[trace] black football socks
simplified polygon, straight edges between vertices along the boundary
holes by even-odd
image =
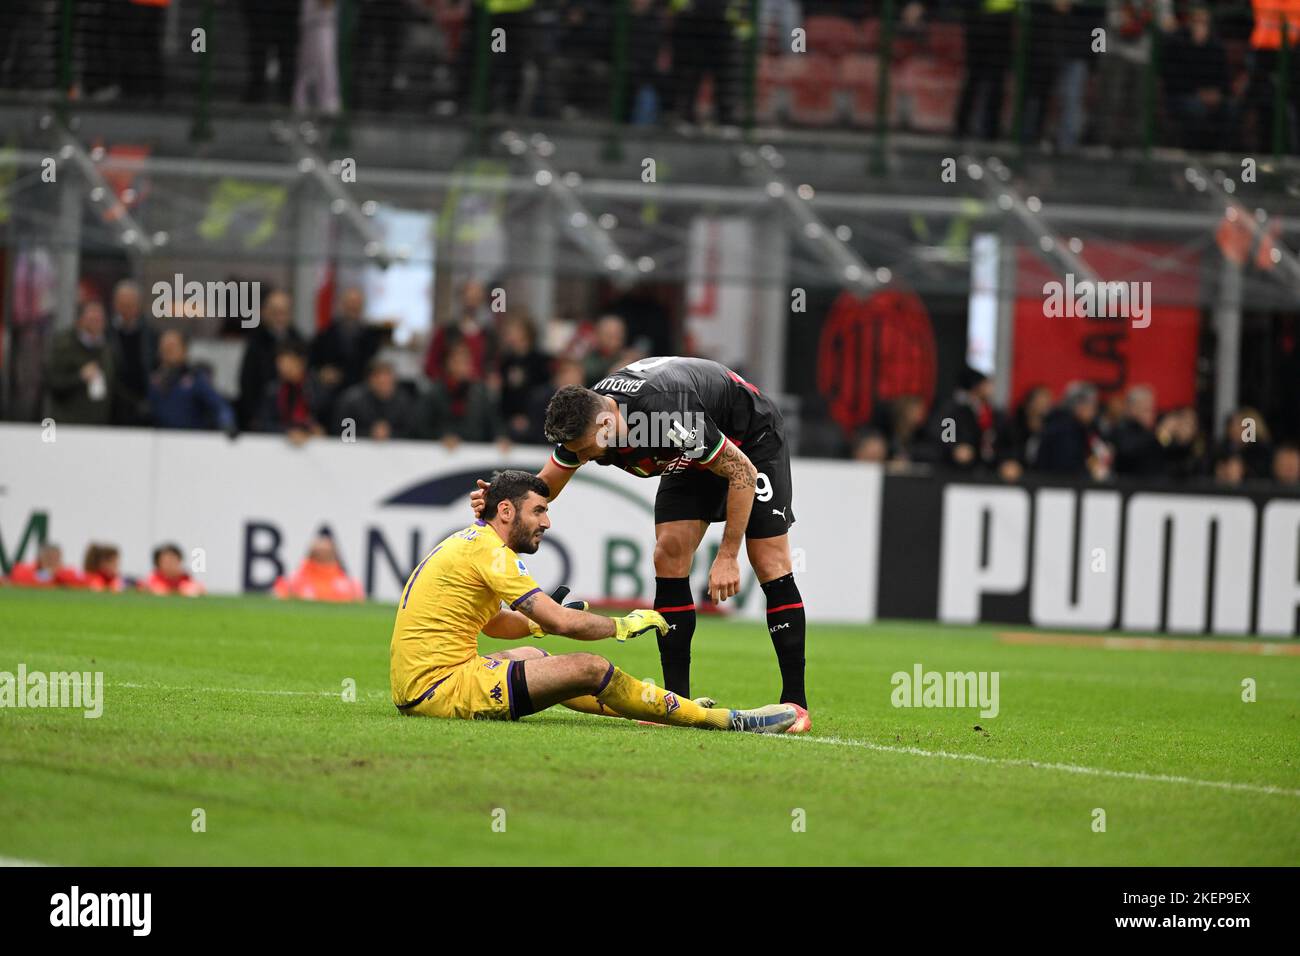
[[[656,592],[653,606],[665,619],[670,627],[668,633],[657,638],[665,688],[683,698],[690,699],[690,648],[696,624],[696,610],[688,578],[672,578],[656,577]]]
[[[804,678],[805,672],[805,636],[806,626],[804,606],[793,573],[761,584],[767,603],[767,625],[777,657],[783,685],[780,702],[797,704],[802,707],[807,708]]]

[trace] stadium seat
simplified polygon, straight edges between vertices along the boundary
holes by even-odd
[[[964,64],[965,52],[964,32],[961,24],[952,22],[936,22],[929,25],[928,36],[929,55],[942,62],[959,65]]]
[[[876,55],[854,54],[845,57],[840,61],[836,87],[846,96],[849,105],[848,113],[852,123],[859,126],[874,125],[877,120],[880,60]],[[896,90],[891,93],[891,108],[896,96]]]
[[[784,108],[784,90],[778,88],[782,77],[781,61],[790,57],[764,55],[759,58],[756,85],[756,99],[755,108],[757,121],[763,124],[772,124],[778,122]]]
[[[834,61],[808,56],[792,56],[783,58],[783,85],[789,89],[789,119],[796,124],[811,126],[823,126],[833,123],[837,117],[837,106],[835,92],[837,68]]]
[[[961,68],[949,62],[928,57],[913,57],[904,63],[894,76],[899,95],[907,104],[908,128],[914,131],[932,133],[947,132],[952,128],[954,115],[962,84]]]
[[[861,46],[862,36],[852,20],[844,17],[825,15],[814,15],[806,18],[805,25],[808,52],[815,57],[837,59],[851,52]]]
[[[879,19],[867,19],[862,22],[859,30],[860,42],[859,47],[862,52],[873,53],[879,51],[881,27]]]

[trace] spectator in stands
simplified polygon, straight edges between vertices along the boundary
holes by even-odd
[[[530,104],[523,103],[527,65],[535,60],[535,49],[541,39],[536,21],[535,0],[482,0],[490,16],[490,30],[502,29],[506,38],[505,48],[494,56],[489,78],[492,108],[510,114],[527,114]]]
[[[400,389],[394,367],[390,362],[375,359],[371,364],[365,381],[353,386],[343,393],[336,406],[335,421],[330,423],[332,431],[346,430],[350,421],[354,435],[379,440],[411,438],[414,433],[414,405]]]
[[[294,110],[299,113],[315,112],[327,116],[337,115],[341,105],[339,90],[337,57],[338,35],[337,26],[338,6],[335,0],[301,0],[299,23],[299,45],[294,92]],[[389,70],[394,69],[396,64],[389,64]]]
[[[965,78],[957,108],[955,134],[960,139],[969,135],[988,140],[999,139],[1007,69],[1013,61],[1012,46],[1015,11],[1018,0],[968,0],[965,4]]]
[[[542,420],[544,416],[545,399],[539,402],[539,390],[548,387],[551,372],[550,359],[536,347],[536,335],[533,323],[521,315],[506,315],[500,325],[501,345],[499,368],[501,382],[500,395],[500,407],[507,434],[511,440],[519,442],[540,442],[542,438]]]
[[[1134,97],[1143,87],[1143,77],[1152,56],[1150,31],[1156,26],[1169,31],[1175,25],[1172,0],[1108,0],[1106,27],[1106,54],[1100,57],[1100,88],[1097,115],[1100,140],[1115,149],[1136,145],[1143,111],[1135,106]]]
[[[1024,142],[1035,143],[1047,136],[1048,111],[1054,91],[1058,109],[1055,145],[1062,153],[1074,150],[1080,145],[1085,123],[1085,102],[1090,64],[1094,57],[1092,52],[1093,30],[1101,25],[1100,0],[1049,0],[1030,4],[1029,60],[1023,135]]]
[[[1245,463],[1241,455],[1232,451],[1224,450],[1216,456],[1214,464],[1214,480],[1217,485],[1228,487],[1239,487],[1243,485],[1246,477]]]
[[[260,410],[255,419],[255,431],[284,433],[293,443],[298,444],[311,437],[325,434],[319,419],[323,416],[320,389],[308,369],[306,347],[299,341],[285,341],[280,344],[275,357],[276,377],[266,385]]]
[[[153,424],[158,428],[181,429],[217,429],[228,432],[235,428],[235,415],[230,405],[214,388],[207,373],[191,366],[188,360],[188,346],[183,333],[174,329],[163,333],[159,340],[159,367],[152,377],[148,392],[148,403]]]
[[[106,544],[90,543],[86,550],[83,563],[84,579],[84,586],[91,591],[119,593],[126,589],[126,583],[120,574],[120,552],[116,546]]]
[[[1097,434],[1094,425],[1099,405],[1096,388],[1090,384],[1076,382],[1068,386],[1060,403],[1047,417],[1044,423],[1035,468],[1041,472],[1055,475],[1084,478],[1090,475],[1097,480],[1103,480],[1110,475],[1110,452]]]
[[[354,45],[353,87],[358,108],[387,111],[393,108],[396,93],[394,85],[399,58],[411,13],[405,0],[365,0],[360,5],[356,28],[353,35]]]
[[[135,101],[148,100],[157,103],[163,99],[166,89],[164,70],[164,31],[170,0],[129,0],[115,5],[112,15],[120,20],[115,26],[120,32],[124,57],[122,65],[122,91],[125,98]]]
[[[116,385],[112,415],[113,424],[131,426],[148,424],[148,395],[151,372],[156,358],[157,346],[153,331],[144,315],[139,285],[131,280],[122,280],[114,287],[109,336],[113,354]]]
[[[382,330],[367,323],[365,319],[365,301],[363,291],[356,287],[349,287],[341,293],[339,311],[327,327],[319,332],[312,341],[310,351],[310,365],[324,389],[342,391],[363,382],[369,366],[381,347],[383,337]]]
[[[277,352],[283,343],[304,345],[303,337],[292,326],[292,300],[286,292],[275,290],[266,296],[260,310],[261,320],[258,327],[252,331],[241,362],[238,416],[240,428],[249,429],[262,409],[268,387],[277,377]]]
[[[79,587],[82,583],[81,575],[72,567],[63,565],[61,548],[57,544],[47,543],[40,547],[35,562],[17,563],[12,566],[9,577],[9,583],[16,586],[41,588],[58,587]]]
[[[1168,464],[1165,447],[1156,435],[1157,410],[1154,392],[1148,386],[1136,385],[1129,388],[1126,394],[1124,415],[1109,438],[1114,448],[1114,469],[1117,474],[1125,476],[1156,477],[1167,474]]]
[[[725,125],[734,123],[736,98],[738,94],[738,78],[735,73],[735,52],[729,0],[671,0],[674,13],[671,31],[672,59],[672,76],[677,80],[673,101],[681,119],[689,123],[701,123],[698,100],[705,76],[712,77],[715,122]]]
[[[1300,58],[1295,51],[1300,45],[1300,0],[1251,0],[1254,11],[1254,28],[1250,38],[1251,52],[1248,84],[1243,99],[1243,110],[1248,114],[1253,114],[1255,121],[1253,148],[1263,154],[1273,150],[1275,123],[1275,100],[1284,25],[1287,33],[1291,68],[1289,80],[1291,101],[1284,110],[1282,147],[1284,151],[1295,146],[1293,117],[1289,115],[1297,92],[1300,88]]]
[[[1167,465],[1165,474],[1179,480],[1205,476],[1206,468],[1205,444],[1195,410],[1189,406],[1173,410],[1162,418],[1157,426],[1156,433],[1158,439],[1164,448]]]
[[[474,378],[483,378],[493,357],[494,343],[487,329],[487,323],[492,315],[487,302],[488,291],[486,284],[471,278],[462,285],[460,299],[455,314],[449,322],[440,323],[432,336],[424,367],[427,377],[432,381],[438,381],[445,367],[447,352],[452,342],[464,344],[470,351]]]
[[[260,103],[265,102],[267,76],[272,59],[276,63],[277,101],[286,106],[291,103],[293,88],[297,75],[298,28],[300,11],[299,0],[239,0],[244,19],[244,31],[248,45],[249,75],[244,97],[245,102]]]
[[[880,432],[887,441],[887,460],[897,464],[904,464],[927,458],[929,449],[925,447],[926,408],[924,400],[917,395],[902,395],[884,404],[873,417],[874,427],[870,430]]]
[[[365,594],[360,582],[348,576],[339,561],[333,539],[328,535],[320,535],[312,542],[308,555],[291,576],[278,578],[273,587],[273,592],[277,598],[335,602],[348,602],[365,600]]]
[[[877,430],[871,429],[864,433],[856,442],[853,449],[853,460],[861,462],[884,463],[889,459],[889,444],[884,434]]]
[[[563,357],[556,360],[551,380],[551,393],[569,385],[585,385],[586,381],[583,364],[575,358],[569,357]],[[549,401],[549,393],[546,397]]]
[[[176,594],[189,597],[196,597],[205,593],[204,586],[190,577],[184,570],[182,552],[177,545],[169,543],[157,547],[153,553],[153,568],[151,574],[139,584],[140,590],[157,595],[171,595]]]
[[[938,411],[936,425],[940,461],[949,467],[965,471],[994,467],[997,461],[998,447],[998,416],[992,404],[994,385],[992,379],[977,370],[967,367],[961,374],[958,385],[952,396]]]
[[[1026,394],[1002,433],[1003,446],[1002,461],[1013,460],[1018,462],[1022,469],[1031,469],[1035,467],[1040,442],[1045,419],[1052,409],[1052,393],[1048,387],[1040,385],[1031,388]]]
[[[1274,453],[1272,467],[1272,479],[1280,485],[1290,489],[1300,488],[1300,446],[1292,442],[1284,442],[1278,444]]]
[[[48,413],[58,424],[108,424],[111,416],[113,390],[117,381],[111,347],[106,335],[106,319],[103,305],[98,300],[87,300],[81,304],[75,326],[56,334],[51,349],[45,375],[49,397]]]
[[[1273,457],[1272,435],[1270,428],[1260,412],[1253,407],[1243,406],[1229,416],[1225,424],[1223,443],[1223,450],[1234,452],[1242,457],[1248,478],[1263,479],[1270,477]]]
[[[438,440],[453,448],[461,442],[488,442],[500,438],[503,434],[493,402],[484,384],[474,376],[472,351],[465,342],[457,342],[448,349],[442,374],[423,398],[417,416],[417,433],[419,437]]]
[[[632,0],[629,12],[627,67],[627,98],[625,118],[634,125],[651,125],[657,122],[663,107],[664,93],[662,88],[664,79],[659,70],[658,62],[664,39],[664,25],[663,12],[655,0]]]
[[[587,387],[591,387],[612,371],[636,360],[639,356],[627,347],[627,327],[622,317],[615,315],[604,315],[594,324],[590,335],[583,344],[585,351],[582,358]]]
[[[1223,148],[1227,131],[1232,125],[1230,115],[1232,89],[1226,50],[1218,38],[1212,35],[1212,19],[1209,7],[1198,3],[1189,10],[1187,27],[1165,38],[1161,58],[1167,113],[1177,125],[1179,145],[1186,149],[1206,151]]]

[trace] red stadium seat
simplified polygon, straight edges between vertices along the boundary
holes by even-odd
[[[855,28],[854,21],[844,17],[823,15],[814,15],[806,18],[804,25],[807,39],[807,51],[809,55],[819,58],[827,57],[837,59],[851,52],[860,45],[861,35]]]
[[[849,102],[849,115],[853,124],[874,126],[877,120],[877,102],[878,98],[880,61],[876,55],[854,54],[844,57],[840,62],[836,87],[846,94]]]
[[[880,43],[881,25],[879,19],[867,19],[862,21],[859,31],[860,41],[859,48],[864,52],[869,52],[873,53],[879,50]]]
[[[908,103],[908,128],[920,132],[939,133],[951,130],[962,83],[961,67],[949,62],[927,57],[914,57],[902,65],[895,75],[899,96]]]
[[[964,64],[965,48],[963,29],[961,23],[937,22],[929,25],[929,53],[937,60],[960,65]]]
[[[823,126],[835,122],[838,113],[835,92],[837,70],[835,61],[820,57],[793,55],[784,59],[784,79],[790,93],[789,119],[796,124],[815,126]]]
[[[756,101],[755,108],[757,121],[764,124],[776,123],[780,117],[782,92],[779,88],[782,80],[781,61],[790,57],[764,55],[759,58],[756,85]]]

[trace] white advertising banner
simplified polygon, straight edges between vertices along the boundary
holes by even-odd
[[[89,541],[115,544],[121,549],[124,575],[147,575],[154,546],[175,542],[188,557],[201,547],[205,571],[196,575],[212,593],[262,592],[301,561],[313,536],[325,530],[333,535],[346,568],[375,600],[396,600],[409,572],[440,539],[471,522],[467,496],[476,479],[504,466],[538,470],[550,450],[518,446],[503,458],[496,446],[463,445],[453,452],[433,443],[381,443],[315,440],[296,448],[280,436],[246,435],[234,440],[216,434],[58,426],[53,440],[38,424],[0,424],[0,557],[5,565],[33,558],[40,539],[60,544],[67,563],[78,563]],[[592,600],[647,600],[653,597],[653,501],[658,482],[591,465],[580,470],[551,508],[553,525],[537,555],[525,558],[533,574],[547,589],[567,583],[575,595]],[[795,524],[790,534],[799,584],[811,620],[865,622],[874,618],[881,484],[879,468],[854,463],[797,461],[793,464]],[[765,612],[761,591],[742,556],[742,594],[726,606],[740,616],[758,618]],[[705,594],[709,564],[723,526],[713,525],[691,573],[697,599]]]

